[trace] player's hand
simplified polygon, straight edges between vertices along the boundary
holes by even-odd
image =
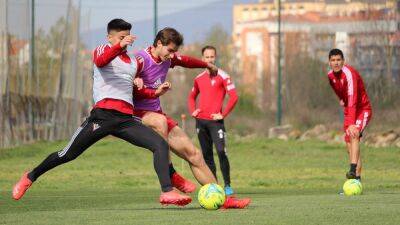
[[[339,104],[342,106],[344,106],[344,101],[342,100],[340,100]]]
[[[165,82],[162,84],[156,89],[155,94],[156,96],[160,96],[164,94],[169,90],[171,89],[171,83],[169,82]]]
[[[120,44],[121,48],[125,48],[129,45],[132,45],[135,40],[136,40],[136,36],[130,35],[125,36],[122,40],[121,40],[119,44]]]
[[[212,119],[215,120],[222,120],[223,118],[222,114],[220,113],[216,113],[218,114],[211,114]]]
[[[209,70],[211,75],[217,75],[218,71],[218,67],[217,67],[213,64],[212,63],[208,63],[207,66],[207,67]]]
[[[351,125],[347,128],[346,133],[349,135],[353,138],[359,138],[360,134],[359,130],[356,125]]]
[[[138,90],[141,90],[144,86],[144,84],[142,78],[137,77],[137,78],[134,79],[133,84],[136,86]]]
[[[192,117],[197,117],[198,115],[201,111],[200,109],[196,109],[192,114]]]

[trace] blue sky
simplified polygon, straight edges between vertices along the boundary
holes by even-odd
[[[158,0],[158,5],[159,27],[164,26],[173,26],[184,31],[189,29],[188,40],[200,39],[198,33],[204,33],[210,25],[220,23],[230,32],[232,17],[232,5],[236,3],[241,3],[258,2],[258,0]],[[81,1],[81,34],[86,34],[94,31],[96,36],[101,35],[102,38],[106,24],[112,19],[119,17],[133,23],[133,28],[135,31],[135,23],[147,40],[152,36],[153,4],[153,0],[72,0],[72,4],[77,7]],[[29,37],[30,20],[29,9],[29,4],[30,0],[8,0],[8,13],[7,18],[10,32],[15,35],[21,38],[25,38]],[[54,25],[55,21],[61,17],[66,17],[68,0],[35,0],[35,11],[36,15],[35,22],[36,30],[41,27],[45,30]],[[193,24],[198,25],[194,29]],[[101,29],[100,33],[95,32]],[[98,39],[93,41],[97,43]]]
[[[110,4],[110,1],[104,0],[82,0],[82,13],[85,14],[90,12],[91,21],[90,22],[90,27],[95,28],[104,27],[105,24],[112,19],[118,17],[122,17],[126,20],[131,21],[137,21],[151,19],[153,18],[153,0],[124,0],[112,1],[116,4]],[[219,1],[217,0],[180,0],[158,0],[158,15],[163,16],[188,9],[197,7]]]

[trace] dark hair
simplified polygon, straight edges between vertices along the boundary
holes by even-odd
[[[202,55],[204,54],[205,50],[214,50],[215,54],[217,53],[216,48],[214,46],[208,45],[206,46],[204,46],[201,51]]]
[[[166,27],[158,32],[154,40],[153,45],[155,48],[157,45],[158,40],[160,40],[163,46],[165,46],[171,43],[173,43],[177,45],[177,46],[181,46],[183,43],[183,36],[176,30],[174,28]]]
[[[343,58],[341,59],[344,59],[344,55],[342,51],[339,49],[332,49],[331,51],[330,49],[329,56],[329,60],[332,56],[339,55]]]
[[[110,33],[110,31],[118,31],[116,32],[127,30],[131,30],[132,26],[131,24],[127,22],[122,19],[118,19],[118,18],[110,21],[107,26],[107,32]]]

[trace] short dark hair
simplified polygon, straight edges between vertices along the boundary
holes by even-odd
[[[342,51],[339,49],[335,49],[337,48],[330,50],[329,55],[329,60],[332,56],[339,55],[343,58],[341,59],[344,59],[344,55]]]
[[[215,47],[210,45],[207,45],[203,47],[201,51],[202,55],[204,54],[205,50],[214,50],[215,54],[217,54],[216,48]]]
[[[166,27],[158,32],[154,40],[153,45],[155,47],[157,46],[157,42],[160,40],[163,46],[165,46],[171,43],[173,43],[177,45],[177,46],[181,46],[183,43],[183,37],[178,31],[173,28],[169,27]]]
[[[110,21],[107,26],[107,32],[110,33],[110,31],[118,31],[116,32],[127,30],[131,30],[132,26],[131,24],[127,22],[122,19],[117,18]]]

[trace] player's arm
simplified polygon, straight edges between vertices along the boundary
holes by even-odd
[[[140,89],[136,85],[134,88],[134,97],[137,99],[146,99],[157,98],[164,94],[169,90],[171,89],[171,83],[169,82],[165,82],[156,89],[152,89],[144,87]]]
[[[227,103],[222,113],[223,118],[224,118],[232,111],[236,104],[238,100],[238,97],[234,83],[231,80],[229,76],[228,78],[224,80],[224,87],[227,93],[229,98]]]
[[[103,67],[109,63],[122,52],[126,49],[127,45],[128,45],[132,44],[136,37],[129,35],[127,36],[126,36],[119,42],[110,47],[110,46],[106,45],[102,45],[96,48],[94,52],[93,53],[93,60],[94,64],[98,67]]]
[[[94,64],[98,67],[103,67],[109,63],[123,51],[123,50],[119,43],[118,43],[110,47],[111,46],[106,45],[102,45],[96,48],[94,52],[93,53],[93,60]]]
[[[138,89],[139,88],[135,86],[133,91],[133,95],[135,99],[142,99],[157,98],[155,91],[157,91],[156,90],[148,88],[144,88]]]
[[[358,98],[357,94],[358,90],[357,83],[357,77],[354,72],[351,72],[351,79],[348,79],[347,82],[347,86],[348,90],[347,95],[348,98],[347,107],[349,119],[352,125],[356,123],[356,114],[357,98]]]
[[[196,80],[194,80],[194,84],[189,94],[188,99],[188,108],[191,116],[196,117],[197,115],[200,111],[199,109],[196,109],[196,99],[199,93],[199,90],[198,85]]]
[[[214,64],[208,63],[196,58],[184,55],[179,55],[175,54],[174,57],[171,58],[171,65],[170,67],[172,68],[176,66],[179,66],[187,68],[206,68],[210,70],[211,72],[216,74],[218,70],[218,69]]]
[[[358,137],[359,135],[359,131],[357,127],[356,126],[356,110],[358,95],[357,96],[358,90],[358,84],[357,86],[358,81],[358,77],[356,76],[356,72],[352,71],[351,72],[351,76],[346,76],[347,82],[347,87],[348,91],[347,94],[348,99],[347,106],[346,106],[348,114],[347,113],[348,119],[348,120],[351,124],[346,132],[347,132],[353,137]]]

